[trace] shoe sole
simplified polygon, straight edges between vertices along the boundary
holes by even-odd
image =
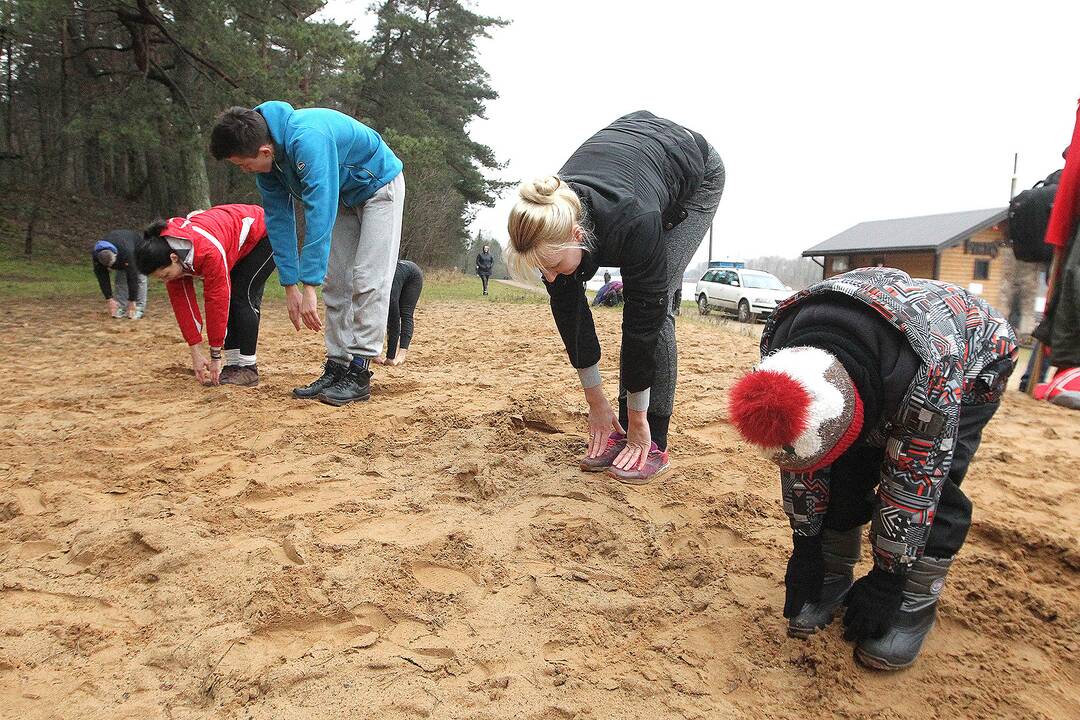
[[[300,388],[294,388],[291,394],[295,399],[308,400],[315,400],[320,399],[321,394],[324,392],[325,388],[312,395],[304,395],[298,394]]]
[[[787,636],[804,640],[825,629],[835,621],[835,620],[840,607],[839,603],[830,615],[828,621],[823,624],[815,626],[815,628],[799,627],[789,624],[787,630]]]
[[[790,637],[802,640],[808,639],[815,634],[819,632],[828,626],[817,627],[812,629],[802,628],[794,628],[789,626],[787,630],[787,635]]]
[[[670,463],[660,468],[650,476],[646,478],[632,478],[622,477],[609,470],[608,475],[613,478],[624,484],[638,486],[647,485],[654,479],[661,475],[669,469]]]
[[[591,466],[584,463],[580,463],[579,467],[581,471],[595,473],[607,471],[611,466],[610,464],[606,465],[598,466]]]
[[[883,659],[868,654],[856,647],[854,654],[856,661],[862,665],[870,669],[882,671],[893,671],[905,669],[910,667],[915,663],[915,659],[905,664],[893,664]]]
[[[788,626],[787,633],[789,637],[805,640],[825,629],[831,624],[835,618],[835,614],[827,623],[812,628]]]
[[[332,406],[339,407],[356,402],[363,402],[369,400],[370,396],[370,392],[368,395],[361,397],[354,398],[342,401],[330,399],[320,394],[317,399],[324,403]]]

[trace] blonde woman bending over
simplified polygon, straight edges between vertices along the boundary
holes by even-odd
[[[711,223],[723,191],[725,175],[721,157],[701,135],[646,111],[639,111],[620,118],[588,139],[555,175],[522,184],[508,223],[511,244],[509,262],[518,276],[533,277],[539,271],[549,292],[552,312],[572,365],[577,369],[589,407],[589,448],[580,468],[587,471],[604,471],[625,483],[642,484],[668,467],[668,428],[673,407],[677,364],[673,317],[679,305],[682,276]],[[600,348],[583,285],[602,266],[621,267],[624,298],[618,415],[605,395],[599,371]]]

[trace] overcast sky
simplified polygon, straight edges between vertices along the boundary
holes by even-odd
[[[582,141],[620,115],[644,108],[702,133],[722,155],[728,182],[715,221],[713,256],[793,255],[861,221],[1006,206],[1014,152],[1020,152],[1019,188],[1027,187],[1062,165],[1060,154],[1071,138],[1080,88],[1080,3],[948,0],[903,2],[723,2],[596,0],[479,0],[473,9],[513,22],[480,44],[481,59],[499,96],[469,131],[508,164],[502,178],[518,180],[554,172]],[[366,36],[374,23],[362,3],[333,0],[325,12]],[[474,224],[505,244],[511,192],[493,208],[481,210]],[[705,242],[694,261],[705,259]]]

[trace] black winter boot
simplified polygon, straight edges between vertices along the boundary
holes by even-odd
[[[350,364],[346,373],[330,386],[324,390],[318,395],[318,399],[323,402],[335,406],[340,406],[357,401],[367,401],[370,396],[370,383],[371,371],[365,368],[361,368],[354,364]]]
[[[322,376],[306,386],[295,388],[293,390],[293,396],[299,399],[314,399],[318,397],[321,392],[329,387],[346,374],[348,370],[348,365],[343,365],[327,359]]]
[[[859,640],[855,650],[856,659],[864,665],[877,670],[894,670],[908,667],[914,663],[927,636],[935,623],[937,603],[953,558],[937,559],[924,556],[914,563],[908,573],[903,593],[903,603],[895,621],[881,638]]]
[[[858,526],[849,530],[839,531],[822,528],[821,534],[825,571],[821,597],[819,601],[804,604],[799,614],[789,620],[788,631],[789,636],[805,639],[831,623],[846,594],[853,583],[853,572],[860,555],[862,526]]]

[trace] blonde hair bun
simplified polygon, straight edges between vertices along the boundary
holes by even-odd
[[[543,205],[548,205],[556,202],[556,195],[563,182],[555,175],[535,179],[531,181],[522,183],[519,187],[519,195],[525,201]]]

